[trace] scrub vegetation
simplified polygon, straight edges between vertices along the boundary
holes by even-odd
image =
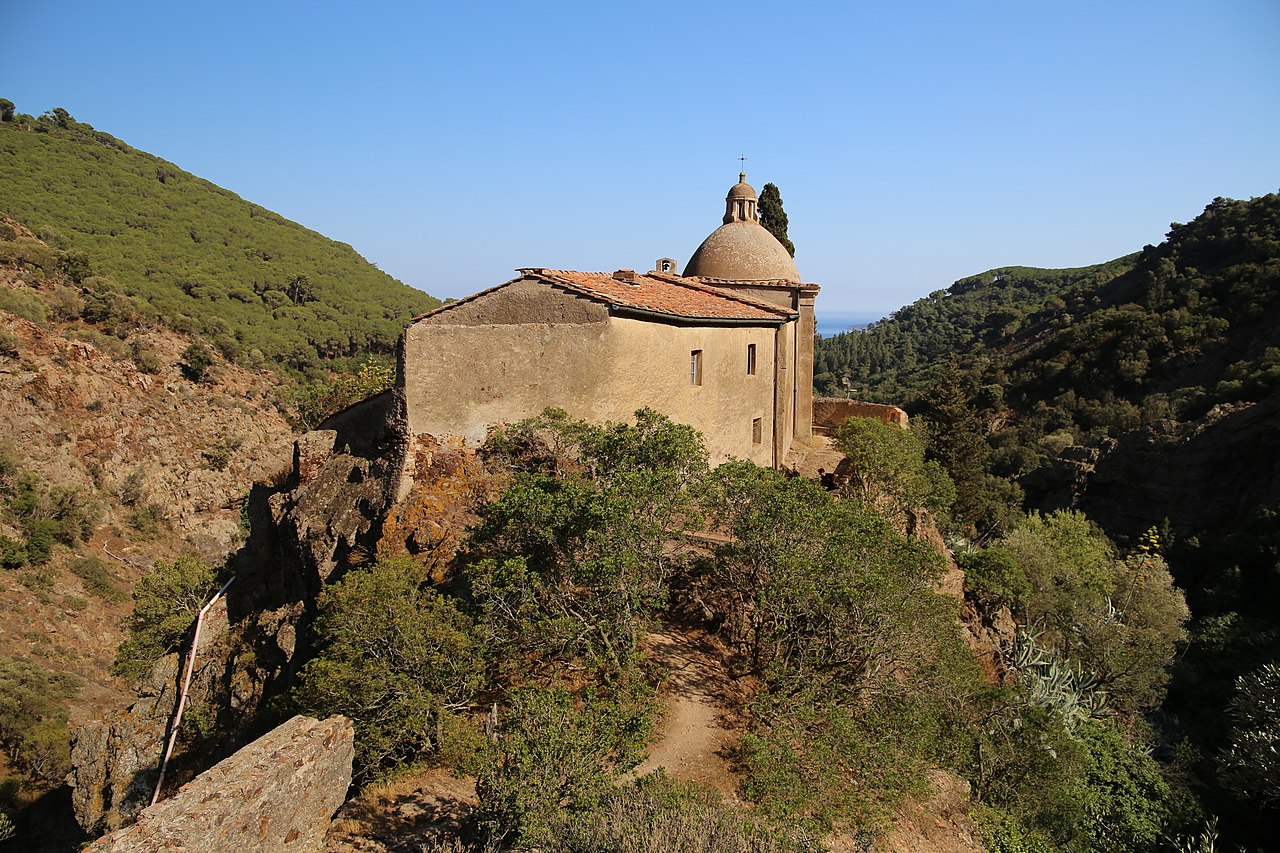
[[[601,838],[632,831],[641,814],[683,826],[683,846],[633,849],[716,849],[709,838],[733,839],[728,849],[803,850],[831,830],[869,838],[886,829],[894,808],[905,796],[927,793],[926,772],[941,765],[968,779],[998,850],[1039,843],[1069,850],[1157,850],[1160,839],[1192,828],[1199,816],[1194,798],[1153,759],[1141,711],[1158,703],[1187,612],[1156,547],[1123,556],[1102,533],[1077,514],[1025,517],[1005,542],[966,558],[994,568],[980,575],[988,601],[1018,601],[1018,618],[1037,632],[1006,652],[1019,677],[992,685],[960,638],[957,600],[934,590],[944,564],[938,551],[904,531],[907,507],[923,525],[921,499],[955,492],[909,432],[889,427],[857,473],[857,485],[832,494],[815,482],[736,461],[711,469],[697,433],[646,410],[633,423],[593,426],[550,411],[496,433],[482,452],[490,477],[506,483],[478,506],[479,519],[451,558],[437,550],[382,558],[356,567],[321,598],[314,656],[293,694],[298,708],[315,714],[344,713],[356,718],[358,777],[370,781],[421,763],[444,764],[477,774],[479,840],[494,849],[588,849]],[[751,815],[729,809],[710,791],[649,776],[628,782],[655,725],[662,674],[644,653],[641,637],[696,601],[727,644],[730,670],[749,687],[737,760]],[[923,485],[905,494],[884,486],[901,478]],[[845,428],[843,441],[873,427],[860,423]],[[696,544],[708,530],[723,536],[710,546]],[[482,728],[474,712],[493,708]]]

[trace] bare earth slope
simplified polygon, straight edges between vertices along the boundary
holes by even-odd
[[[76,285],[62,277],[38,275],[19,264],[0,264],[0,443],[18,468],[8,485],[25,479],[43,490],[68,489],[94,510],[91,535],[70,545],[54,544],[48,563],[0,570],[0,657],[27,659],[48,672],[73,674],[82,686],[68,705],[71,729],[133,700],[127,685],[108,672],[132,605],[130,594],[139,577],[159,559],[170,560],[190,550],[215,564],[241,543],[240,502],[252,483],[286,469],[291,453],[292,431],[271,401],[274,380],[271,374],[254,374],[216,359],[208,382],[195,383],[184,377],[177,363],[191,338],[140,324],[110,335],[100,326],[47,309],[52,300],[74,298]],[[0,536],[17,543],[25,539],[17,514],[0,510]],[[71,571],[82,558],[96,558],[105,573],[94,582]],[[139,369],[129,350],[140,341],[152,356],[148,372]],[[46,305],[44,316],[30,307]]]

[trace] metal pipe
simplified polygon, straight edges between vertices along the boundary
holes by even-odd
[[[183,714],[193,673],[203,619],[211,607],[220,599],[235,580],[233,575],[199,612],[196,619],[192,643],[177,707],[170,729],[170,733],[161,764],[159,777],[151,799],[150,806],[158,801]]]

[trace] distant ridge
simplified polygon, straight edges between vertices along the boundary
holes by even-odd
[[[348,245],[327,238],[84,123],[57,108],[39,117],[13,113],[0,123],[0,212],[20,221],[55,248],[85,253],[87,287],[122,291],[166,324],[205,336],[229,358],[254,366],[274,363],[290,372],[318,376],[327,369],[348,369],[368,354],[390,354],[407,319],[439,305],[441,301],[406,285],[377,269]]]

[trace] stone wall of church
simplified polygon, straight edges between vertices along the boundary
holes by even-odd
[[[614,316],[603,322],[505,322],[462,325],[444,321],[454,310],[409,325],[402,342],[401,375],[409,435],[430,434],[440,441],[460,439],[472,446],[483,441],[490,426],[535,415],[548,406],[563,408],[572,416],[595,422],[631,420],[635,410],[647,406],[701,431],[714,463],[733,457],[750,459],[766,467],[774,463],[773,425],[775,417],[775,327],[685,327]],[[701,352],[701,385],[692,381],[692,352]],[[755,374],[748,375],[748,344],[755,344]],[[498,316],[498,306],[490,306],[490,316]],[[760,441],[754,440],[757,419]]]
[[[539,281],[526,279],[508,285],[495,293],[482,295],[451,308],[427,321],[435,324],[472,326],[503,324],[538,323],[561,324],[602,323],[608,319],[608,311],[603,305],[570,292],[553,288]]]

